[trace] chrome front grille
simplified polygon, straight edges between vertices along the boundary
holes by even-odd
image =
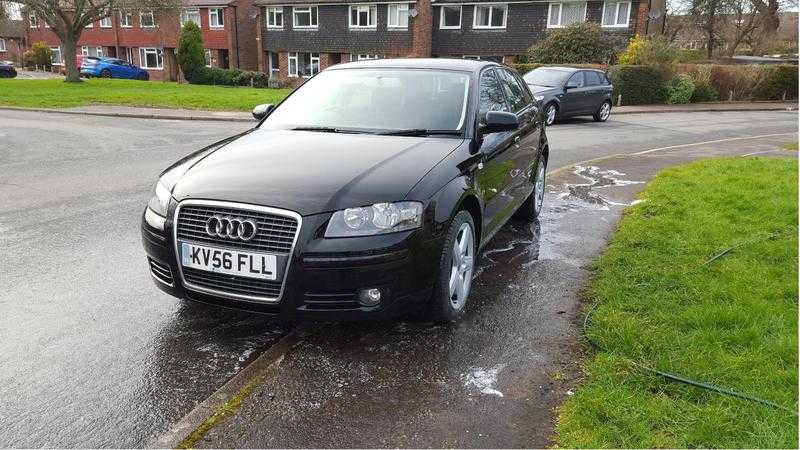
[[[290,254],[299,223],[297,219],[280,215],[241,209],[194,205],[187,205],[180,209],[177,222],[177,237],[181,240],[216,245],[258,252],[264,252],[276,254]],[[239,240],[209,236],[206,231],[206,224],[210,218],[216,215],[237,217],[254,220],[257,224],[257,234],[252,240],[245,242]]]
[[[176,251],[181,277],[186,288],[198,292],[224,297],[257,302],[272,303],[278,302],[281,298],[293,251],[301,225],[301,216],[294,212],[272,208],[227,202],[198,200],[186,200],[178,204],[174,229]],[[213,272],[182,266],[180,262],[180,242],[189,242],[201,245],[277,255],[277,279],[273,281]],[[257,225],[257,234],[249,241],[209,235],[206,230],[206,224],[213,216],[227,216],[255,221]]]

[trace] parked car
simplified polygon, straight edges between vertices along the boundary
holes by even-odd
[[[602,122],[606,121],[610,115],[612,106],[612,96],[613,86],[603,71],[590,69],[581,69],[565,67],[540,67],[525,74],[524,79],[537,99],[543,103],[545,120],[547,125],[552,125],[557,118],[565,118],[584,115],[592,115],[595,121]]]
[[[14,78],[17,76],[17,72],[14,67],[13,62],[9,61],[0,61],[0,78]]]
[[[146,70],[139,67],[126,61],[114,58],[104,57],[97,57],[85,56],[80,66],[81,75],[88,77],[117,78],[126,79],[149,80],[149,74]]]
[[[549,149],[540,108],[519,74],[493,62],[438,59],[386,59],[336,65],[311,78],[278,105],[259,105],[252,113],[260,122],[255,128],[212,145],[183,158],[161,174],[142,219],[143,242],[154,283],[168,294],[189,300],[291,317],[331,320],[393,316],[424,307],[432,320],[452,321],[465,310],[478,252],[514,213],[527,220],[536,220],[542,206]]]

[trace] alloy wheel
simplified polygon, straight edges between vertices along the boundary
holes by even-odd
[[[470,290],[475,258],[474,251],[475,246],[472,229],[470,223],[463,223],[457,232],[452,251],[450,278],[449,279],[449,298],[453,308],[458,311],[464,306]]]
[[[611,107],[609,103],[605,101],[601,107],[599,116],[603,121],[607,120],[610,114]]]
[[[555,106],[551,104],[547,108],[545,113],[546,115],[546,125],[552,125],[554,122],[556,115],[557,110]]]
[[[537,170],[535,185],[536,193],[535,202],[535,206],[536,212],[540,214],[543,203],[544,197],[545,186],[546,168],[544,163],[540,160]]]

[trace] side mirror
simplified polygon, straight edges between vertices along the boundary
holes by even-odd
[[[564,88],[565,91],[578,88],[578,85],[574,83],[569,83],[565,85]]]
[[[486,115],[485,124],[482,125],[481,130],[482,134],[487,134],[515,130],[519,128],[519,118],[514,114],[509,112],[495,111],[489,111]]]
[[[259,104],[252,110],[252,114],[255,119],[259,121],[268,115],[274,108],[274,104]]]

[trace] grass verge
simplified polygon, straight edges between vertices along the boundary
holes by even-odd
[[[59,108],[83,106],[97,104],[150,107],[178,108],[229,111],[250,111],[255,105],[265,103],[277,103],[290,93],[290,89],[260,89],[244,87],[231,87],[179,84],[174,82],[92,79],[79,83],[66,83],[60,79],[33,80],[17,79],[0,79],[0,105],[39,108]]]
[[[703,161],[661,172],[640,197],[645,201],[629,208],[607,250],[596,263],[588,294],[596,305],[586,334],[602,348],[586,363],[584,384],[559,410],[555,441],[559,447],[663,447],[796,448],[798,440],[797,418],[789,412],[669,381],[634,368],[629,361],[756,396],[798,410],[798,318],[797,162],[793,159],[726,158]],[[704,263],[728,248],[745,243],[708,264]],[[763,239],[772,233],[782,233],[779,238]]]
[[[784,150],[797,151],[800,146],[798,142],[791,142],[783,145]]]

